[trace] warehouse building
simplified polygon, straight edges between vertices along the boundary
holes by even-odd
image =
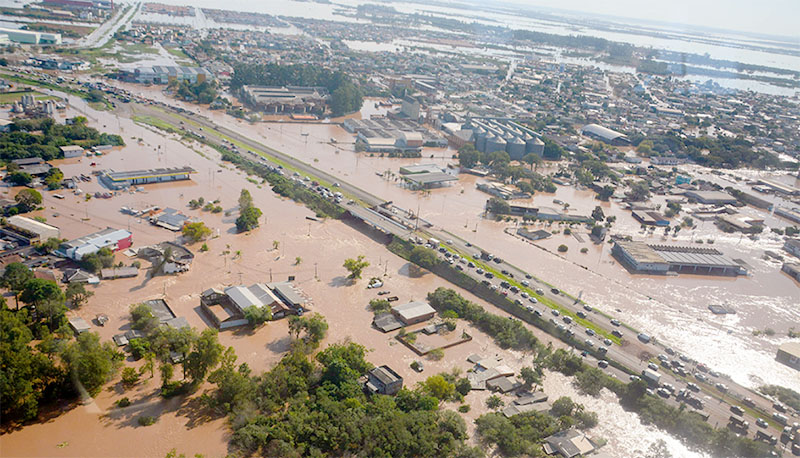
[[[377,119],[346,119],[342,125],[347,131],[357,135],[357,141],[364,142],[367,146],[380,144],[393,145],[401,149],[418,150],[424,146],[433,147],[447,147],[447,139],[427,129],[414,120],[398,118],[393,119],[375,118]]]
[[[747,274],[746,268],[712,248],[701,248],[689,246],[649,245],[644,242],[632,241],[616,241],[612,249],[612,254],[627,267],[638,273],[651,273],[666,274],[670,272],[697,274],[738,276]]]
[[[595,124],[588,124],[581,129],[582,135],[601,141],[610,145],[623,146],[630,144],[630,142],[626,135],[608,128]]]
[[[49,33],[18,29],[0,28],[0,34],[6,35],[11,42],[23,44],[44,45],[58,45],[62,43],[62,38],[60,33]]]
[[[418,301],[392,307],[392,313],[405,325],[409,325],[419,323],[431,319],[435,314],[435,309],[425,302],[421,301]]]
[[[100,173],[100,181],[111,189],[122,189],[134,185],[168,182],[186,180],[191,179],[191,174],[196,173],[195,169],[188,167],[164,168],[131,171],[127,172],[116,172],[112,170],[106,170]]]
[[[129,231],[121,229],[108,228],[67,242],[62,243],[55,253],[56,255],[78,261],[82,260],[84,256],[95,253],[102,248],[108,248],[114,251],[124,250],[132,245],[132,235]]]
[[[83,155],[84,149],[83,147],[76,145],[69,145],[67,146],[61,146],[60,149],[65,159],[66,158],[70,158],[79,157]]]
[[[328,91],[325,87],[279,86],[263,86],[245,85],[239,90],[242,100],[254,108],[271,114],[286,113],[308,113],[323,114],[330,98]]]
[[[50,238],[60,239],[60,231],[57,227],[19,215],[16,215],[6,218],[6,225],[2,228],[4,232],[11,232],[18,238],[22,238],[30,244],[46,241]]]
[[[800,370],[800,342],[786,342],[780,346],[777,353],[776,360],[784,364],[797,370]]]
[[[525,155],[533,153],[542,157],[544,150],[544,144],[538,133],[508,118],[471,118],[462,126],[462,132],[471,131],[471,140],[477,150],[481,152],[489,153],[497,151],[506,151],[512,160],[521,160]]]
[[[737,199],[727,193],[719,191],[687,191],[684,195],[689,199],[696,201],[703,204],[723,205],[728,204],[733,204],[737,203]]]

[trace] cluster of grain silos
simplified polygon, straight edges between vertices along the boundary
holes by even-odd
[[[496,151],[506,151],[512,160],[519,160],[529,153],[543,155],[544,144],[536,132],[511,120],[499,118],[472,118],[462,128],[472,130],[473,134],[472,138],[476,149],[482,152],[488,153]]]

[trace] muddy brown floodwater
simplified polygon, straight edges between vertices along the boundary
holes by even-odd
[[[206,253],[193,246],[196,257],[189,273],[150,278],[143,268],[137,278],[101,282],[84,308],[68,311],[89,321],[100,312],[111,318],[104,327],[91,327],[105,340],[129,328],[128,307],[145,299],[164,298],[178,316],[184,316],[198,331],[210,326],[200,311],[199,294],[207,288],[295,278],[295,283],[311,298],[310,311],[323,314],[331,326],[325,344],[350,339],[369,348],[368,360],[377,365],[389,363],[411,386],[435,372],[470,369],[469,354],[500,355],[514,369],[525,364],[526,355],[499,349],[488,336],[468,326],[472,341],[447,349],[443,361],[424,360],[425,372],[417,374],[408,367],[418,357],[390,335],[372,329],[368,301],[377,295],[365,288],[367,277],[383,277],[386,287],[403,302],[421,299],[438,286],[448,287],[502,316],[501,312],[430,273],[422,273],[385,249],[381,235],[364,233],[341,221],[308,221],[313,214],[303,206],[280,197],[220,160],[218,153],[199,144],[181,144],[177,138],[89,108],[72,96],[68,116],[87,113],[93,126],[123,135],[128,145],[99,157],[53,161],[69,176],[106,168],[121,170],[190,165],[197,170],[191,181],[144,186],[142,192],[120,193],[109,199],[89,199],[62,191],[63,201],[44,191],[44,208],[39,214],[62,229],[62,237],[73,238],[108,226],[131,229],[135,248],[177,238],[177,234],[122,213],[119,208],[172,207],[203,220],[214,232]],[[545,249],[566,241],[571,250],[563,259],[503,233],[507,224],[482,219],[482,208],[487,196],[474,188],[480,178],[463,174],[455,185],[422,194],[403,188],[399,182],[376,175],[415,162],[451,163],[452,150],[426,150],[426,159],[390,159],[353,154],[352,136],[334,124],[261,123],[251,126],[218,113],[209,114],[217,122],[251,134],[252,138],[286,152],[410,210],[419,207],[422,217],[503,256],[513,263],[576,294],[583,289],[585,299],[608,310],[618,309],[637,313],[622,317],[636,325],[681,326],[680,315],[667,313],[675,302],[661,291],[667,282],[678,293],[712,285],[738,284],[752,279],[725,280],[692,278],[636,278],[637,295],[657,298],[642,310],[642,301],[630,292],[635,281],[607,257],[608,248],[585,244],[591,252],[581,256],[577,239],[558,235],[540,245]],[[157,382],[150,381],[124,393],[115,379],[90,404],[64,408],[64,412],[2,436],[2,456],[163,456],[172,448],[187,454],[226,455],[229,432],[225,419],[210,416],[193,400],[163,400],[156,396]],[[609,439],[607,450],[614,456],[626,456],[633,446],[643,448],[657,438],[666,438],[674,455],[695,456],[676,441],[642,425],[607,394],[598,399],[580,399],[600,414],[600,425],[591,434]],[[234,347],[239,358],[257,372],[270,369],[284,354],[289,344],[286,320],[278,320],[253,331],[220,332],[220,342]],[[263,215],[260,228],[248,234],[236,234],[234,224],[238,194],[243,187],[250,190]],[[556,197],[589,211],[595,204],[588,193],[560,187],[555,195],[537,195],[531,202],[542,206]],[[361,282],[347,281],[343,260],[363,253],[370,263]],[[549,374],[545,386],[552,400],[561,395],[580,396],[556,374]],[[473,409],[465,415],[470,433],[475,428],[471,420],[485,412],[486,393],[472,393],[466,398]],[[217,215],[187,208],[188,201],[202,196],[208,201],[218,200],[226,212]],[[141,427],[136,421],[141,414],[159,417],[155,426]],[[129,408],[116,409],[113,403],[125,395],[134,402]],[[102,189],[96,181],[81,184],[81,189],[91,194]],[[630,217],[613,205],[605,204],[621,220]],[[551,339],[536,328],[530,328],[546,343]],[[117,261],[133,262],[118,252]]]

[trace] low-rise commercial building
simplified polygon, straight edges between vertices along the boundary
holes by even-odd
[[[64,158],[70,158],[79,157],[83,155],[84,149],[83,147],[76,145],[69,145],[67,146],[61,146],[60,149],[64,156]]]
[[[108,228],[64,243],[55,251],[56,255],[78,261],[82,260],[84,256],[95,253],[103,248],[108,248],[114,251],[124,250],[132,245],[132,235],[129,231],[121,229]]]
[[[581,129],[582,134],[593,139],[599,140],[611,145],[620,146],[628,145],[630,142],[626,135],[621,133],[597,124],[588,124]]]
[[[432,319],[436,312],[427,302],[419,301],[412,302],[392,307],[392,313],[405,325],[409,325],[418,323]]]
[[[196,173],[193,167],[185,167],[163,168],[130,171],[126,172],[116,172],[112,170],[105,170],[100,175],[101,182],[111,189],[122,189],[133,185],[137,185],[168,182],[186,180],[191,180],[191,174]]]
[[[46,241],[50,238],[60,239],[60,231],[57,227],[20,215],[14,215],[6,218],[6,224],[2,228],[4,232],[9,231],[18,238],[23,238],[29,244]]]
[[[245,85],[240,90],[241,99],[254,108],[269,113],[313,113],[320,114],[324,113],[330,97],[328,90],[324,87],[280,86],[265,86]]]
[[[612,254],[627,267],[638,273],[651,273],[664,274],[671,272],[716,275],[747,275],[747,270],[743,267],[714,248],[702,248],[690,246],[652,245],[637,241],[616,241],[612,249]]]
[[[704,204],[722,205],[729,204],[737,204],[737,199],[726,192],[718,191],[687,191],[684,195],[689,199]]]

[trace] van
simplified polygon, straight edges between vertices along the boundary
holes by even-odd
[[[644,333],[641,333],[637,336],[640,341],[646,344],[650,343],[651,339],[652,338],[648,335]]]

